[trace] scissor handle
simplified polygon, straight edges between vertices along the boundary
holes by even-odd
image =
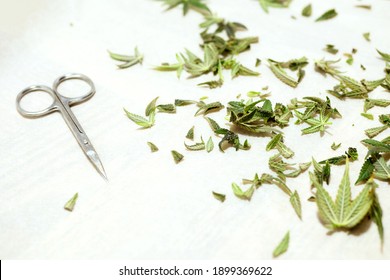
[[[76,73],[69,73],[71,74],[66,74],[56,79],[53,84],[53,90],[61,97],[62,101],[67,103],[70,106],[79,104],[91,98],[95,93],[96,92],[94,84],[90,78],[85,75]],[[59,93],[58,88],[61,84],[69,80],[80,80],[85,82],[90,86],[90,90],[85,94],[81,96],[75,97],[68,97],[64,96]]]
[[[55,92],[50,88],[46,86],[38,85],[34,86],[31,86],[25,89],[18,94],[16,100],[16,106],[18,111],[22,116],[30,118],[35,118],[47,115],[55,111],[58,111],[59,109],[57,105],[56,96]],[[30,111],[26,110],[21,107],[21,99],[28,94],[36,91],[45,92],[49,94],[53,97],[53,103],[46,108],[41,110],[35,111]]]

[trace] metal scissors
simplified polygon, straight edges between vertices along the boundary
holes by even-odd
[[[45,116],[54,112],[60,112],[66,123],[76,139],[81,148],[87,157],[101,176],[107,181],[107,177],[104,168],[95,150],[86,134],[78,121],[72,112],[70,107],[81,103],[90,99],[95,93],[95,87],[91,79],[82,74],[76,74],[72,73],[61,76],[56,80],[54,82],[52,88],[41,85],[30,86],[22,91],[17,95],[16,102],[17,111],[23,116],[29,118],[35,118]],[[25,110],[21,106],[21,100],[28,94],[36,91],[49,93],[53,99],[53,103],[45,109],[33,112]],[[80,80],[85,82],[90,86],[90,90],[84,95],[77,97],[65,97],[58,92],[58,86],[68,80]]]

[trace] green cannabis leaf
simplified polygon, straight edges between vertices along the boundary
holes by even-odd
[[[268,13],[268,9],[269,7],[276,8],[286,8],[290,6],[291,0],[258,0],[258,1],[262,8],[266,13]]]
[[[255,189],[254,186],[249,187],[246,191],[243,191],[236,183],[232,183],[232,187],[234,195],[241,199],[250,201],[254,192]]]
[[[153,143],[151,142],[147,142],[147,143],[151,150],[151,152],[157,152],[159,150],[157,146]]]
[[[149,116],[149,119],[147,119],[143,117],[132,113],[128,111],[124,108],[124,110],[128,118],[138,125],[143,127],[145,128],[149,128],[153,126],[155,122],[155,111],[152,111]]]
[[[329,45],[328,43],[324,49],[326,51],[332,54],[336,54],[338,53],[338,49],[336,49],[334,45],[330,44]]]
[[[335,202],[331,198],[329,194],[318,181],[316,176],[312,173],[310,173],[310,178],[316,189],[316,201],[318,208],[320,217],[325,226],[326,227],[332,230],[341,229],[350,229],[360,223],[364,217],[366,217],[373,203],[374,198],[373,193],[373,189],[375,188],[375,184],[371,179],[364,188],[354,200],[351,199],[351,192],[349,174],[349,164],[347,160],[344,174],[339,187]]]
[[[389,53],[385,53],[380,51],[377,49],[377,52],[381,55],[382,59],[386,61],[386,62],[390,62],[390,55]]]
[[[194,145],[187,145],[185,142],[184,144],[187,149],[193,151],[204,150],[205,148],[205,144],[201,136],[201,142],[193,144]]]
[[[193,140],[194,140],[194,126],[192,126],[188,131],[185,137],[188,139]]]
[[[313,5],[309,4],[303,8],[302,13],[301,11],[302,16],[306,17],[310,17],[312,13],[312,6]]]
[[[218,193],[213,191],[212,193],[215,199],[216,199],[223,203],[225,201],[226,197],[226,195]]]
[[[212,14],[210,10],[204,2],[203,0],[156,0],[163,2],[164,5],[168,6],[166,10],[169,10],[181,5],[183,6],[183,15],[187,14],[189,10],[192,10],[197,12],[203,15],[207,15]]]
[[[270,59],[268,59],[269,65],[271,70],[277,78],[283,82],[284,83],[290,86],[295,88],[303,78],[306,72],[302,69],[308,64],[307,58],[303,57],[299,59],[293,59],[286,62],[280,62]],[[297,80],[288,75],[284,69],[288,69],[292,71],[294,71],[298,70]]]
[[[277,257],[286,252],[288,248],[289,244],[289,231],[288,231],[273,252],[273,257]]]
[[[297,191],[293,191],[295,192],[290,196],[290,202],[299,218],[302,219],[302,212],[300,199],[299,195]]]
[[[332,9],[327,11],[315,20],[316,22],[321,21],[328,20],[333,18],[337,16],[337,13],[335,9]]]
[[[118,54],[108,51],[111,58],[113,59],[125,63],[117,65],[120,69],[128,68],[139,63],[140,64],[142,64],[144,56],[142,55],[144,54],[140,54],[137,47],[136,47],[134,52],[136,53],[133,56]]]
[[[214,145],[213,141],[211,137],[210,136],[206,144],[206,150],[208,153],[212,151],[214,147]]]
[[[78,198],[78,193],[77,193],[68,201],[67,202],[64,207],[64,209],[70,211],[70,212],[73,211],[75,205]]]
[[[174,160],[176,164],[182,161],[184,157],[183,155],[178,152],[174,150],[172,150],[171,153]]]

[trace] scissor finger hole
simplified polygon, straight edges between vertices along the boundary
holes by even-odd
[[[70,79],[62,82],[60,84],[57,89],[57,90],[62,96],[70,98],[76,98],[85,95],[91,91],[91,86],[87,83],[86,82],[79,79]]]
[[[20,107],[24,109],[25,111],[34,112],[40,111],[45,109],[49,107],[49,106],[53,104],[53,97],[48,93],[44,91],[34,91],[25,95],[20,101]]]

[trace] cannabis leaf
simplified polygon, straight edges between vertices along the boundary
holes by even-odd
[[[370,209],[374,199],[373,194],[373,190],[375,187],[375,183],[370,179],[364,188],[354,200],[351,200],[351,194],[349,174],[349,164],[347,160],[344,174],[339,187],[335,203],[331,198],[329,194],[318,181],[316,176],[312,173],[310,173],[310,178],[316,189],[316,201],[318,208],[320,217],[325,226],[331,230],[342,229],[350,229],[360,223],[364,217],[366,217]]]
[[[390,55],[389,53],[385,53],[380,51],[377,49],[377,52],[381,55],[382,59],[386,61],[386,62],[390,62]]]
[[[249,187],[246,191],[243,191],[236,183],[232,183],[232,187],[234,195],[241,199],[250,201],[254,192],[255,189],[254,186]]]
[[[168,10],[172,9],[180,5],[182,5],[183,11],[183,15],[187,14],[189,10],[192,10],[197,12],[203,15],[207,15],[212,14],[210,10],[204,2],[203,0],[156,0],[163,2],[164,5],[168,6],[167,9]]]
[[[111,58],[118,61],[125,62],[122,64],[116,65],[121,69],[128,68],[139,63],[140,64],[142,64],[144,56],[142,55],[144,54],[140,54],[137,47],[136,47],[134,52],[136,53],[133,56],[118,54],[108,51]]]
[[[78,198],[78,193],[77,193],[68,201],[67,202],[64,207],[64,209],[70,211],[70,212],[73,211],[75,205]]]
[[[258,0],[258,1],[262,8],[266,13],[268,13],[268,9],[269,7],[276,8],[286,8],[290,6],[291,0]]]
[[[151,152],[157,152],[159,150],[157,146],[153,143],[151,142],[147,142],[147,143],[151,150]]]
[[[273,72],[276,77],[284,83],[290,86],[295,88],[303,78],[305,73],[303,69],[308,63],[307,58],[303,57],[299,59],[293,59],[286,62],[280,62],[270,59],[268,59],[271,71]],[[288,75],[284,69],[287,69],[285,68],[291,69],[289,70],[294,71],[298,70],[297,80]]]
[[[212,193],[215,199],[216,199],[223,203],[225,201],[226,197],[226,195],[218,193],[213,191]]]
[[[288,231],[273,252],[273,256],[276,257],[280,256],[282,254],[287,251],[289,244],[289,231]]]
[[[178,152],[174,150],[172,150],[171,153],[174,160],[176,164],[182,161],[184,157],[183,155]]]
[[[301,11],[302,16],[306,17],[310,17],[312,13],[312,6],[313,5],[309,4],[303,8],[302,13]]]
[[[327,11],[315,20],[316,22],[321,21],[328,20],[333,18],[337,16],[337,13],[335,9],[332,9]]]

